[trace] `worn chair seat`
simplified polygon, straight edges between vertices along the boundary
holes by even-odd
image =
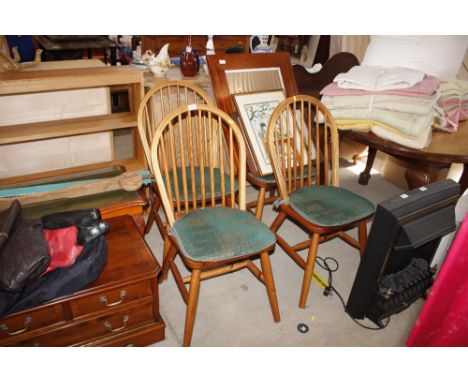
[[[267,175],[263,176],[258,176],[251,173],[249,173],[248,176],[254,179],[258,182],[261,182],[269,184],[275,184],[276,182],[276,180],[274,174]]]
[[[276,179],[274,173],[270,174],[271,175],[259,176],[255,175],[249,172],[249,176],[259,182],[262,182],[268,184],[274,184],[276,183]],[[304,177],[307,177],[308,171],[308,166],[304,164]],[[312,173],[314,176],[316,171],[315,168],[312,168]],[[299,173],[298,175],[298,179],[300,177]]]
[[[217,207],[196,210],[192,212],[175,222],[170,234],[176,238],[179,248],[187,258],[198,261],[210,262],[236,258],[255,253],[267,249],[275,244],[275,236],[266,225],[260,222],[251,214],[246,211],[228,208]]]
[[[273,204],[277,199],[274,195],[277,187],[275,175],[273,174],[262,176],[257,176],[249,173],[247,178],[250,183],[255,185],[259,187],[260,189],[257,200],[247,203],[247,210],[252,211],[252,207],[256,209],[256,216],[258,220],[262,220],[263,211],[264,205]],[[304,167],[304,180],[308,179],[308,167],[306,164]],[[265,198],[265,193],[268,188],[270,191],[270,197]],[[314,176],[316,172],[313,166],[310,173]],[[300,174],[299,172],[297,178],[300,179]]]
[[[198,201],[202,200],[201,187],[201,174],[200,167],[194,165],[194,179],[191,175],[191,167],[185,167],[185,170],[187,182],[187,200],[193,203],[192,182],[195,181],[196,199]],[[215,192],[213,197],[217,198],[221,197],[221,172],[219,168],[213,168],[214,188]],[[203,168],[205,187],[206,190],[205,195],[205,199],[208,200],[211,198],[211,186],[210,167],[205,167]],[[179,180],[178,185],[178,190],[180,197],[184,198],[184,191],[182,179],[182,167],[177,167],[177,175]],[[231,189],[230,174],[224,174],[225,186],[226,193],[229,194]],[[173,175],[171,171],[170,175],[171,181],[171,189],[174,202],[176,199],[175,190],[173,184]],[[238,190],[238,182],[234,180],[234,189],[236,193]]]
[[[322,227],[340,226],[361,220],[373,214],[374,210],[373,204],[366,199],[352,192],[345,189],[333,186],[319,185],[312,185],[298,190],[289,196],[289,201],[292,208],[300,215],[312,223]]]

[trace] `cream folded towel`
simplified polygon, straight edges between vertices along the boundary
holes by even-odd
[[[392,68],[388,68],[373,66],[355,66],[346,73],[339,74],[335,77],[334,81],[339,87],[347,89],[373,90],[378,91],[394,89],[402,89],[411,87],[422,81],[425,76],[424,72],[407,68],[398,67]]]

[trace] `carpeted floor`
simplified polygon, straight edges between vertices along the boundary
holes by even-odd
[[[389,325],[384,330],[370,330],[360,327],[349,318],[337,296],[324,296],[321,288],[313,281],[305,309],[299,309],[298,303],[303,271],[284,252],[280,247],[276,246],[271,258],[282,322],[274,323],[264,286],[246,269],[222,276],[202,281],[192,342],[192,346],[400,346],[404,344],[422,306],[421,299],[404,311],[391,317]],[[185,306],[171,274],[166,281],[160,285],[160,310],[166,325],[166,340],[153,346],[181,346],[185,316]],[[338,239],[320,245],[318,256],[335,258],[340,265],[334,276],[333,284],[346,302],[360,261],[358,251]],[[357,183],[360,166],[343,164],[340,171],[341,185],[369,199],[375,204],[399,194],[402,190],[377,174],[373,175],[368,186],[362,186]],[[146,239],[158,261],[162,260],[162,240],[155,226]],[[287,238],[298,241],[307,236],[288,221],[279,232]],[[263,220],[268,226],[276,215],[271,206],[266,206]],[[306,323],[310,330],[306,333],[300,333],[297,329],[298,323]],[[248,186],[247,200],[256,199],[256,190]],[[316,265],[315,269],[325,280],[328,274]],[[376,326],[371,322],[363,320],[363,325]],[[185,270],[183,264],[177,259],[181,271]],[[356,229],[350,232],[356,237]]]

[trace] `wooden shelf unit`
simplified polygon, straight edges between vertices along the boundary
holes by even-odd
[[[133,170],[146,168],[146,161],[137,130],[137,110],[144,93],[143,72],[129,67],[100,67],[96,68],[72,69],[58,69],[52,70],[0,73],[0,96],[16,95],[57,91],[115,86],[127,87],[129,92],[130,113],[118,113],[92,117],[86,117],[44,122],[40,122],[16,125],[0,126],[0,146],[15,143],[41,140],[99,132],[110,131],[127,128],[133,128],[134,154],[132,158],[110,162],[106,162],[106,165],[119,164],[123,162],[130,162]],[[23,180],[39,178],[36,173],[29,176],[21,176]],[[1,184],[6,185],[7,179],[2,179]],[[13,177],[8,179],[14,181]]]

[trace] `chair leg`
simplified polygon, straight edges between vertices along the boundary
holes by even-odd
[[[286,217],[286,215],[284,212],[280,212],[276,217],[271,226],[270,225],[270,229],[273,233],[277,234],[276,233],[284,221]]]
[[[199,293],[200,281],[201,270],[195,268],[192,273],[190,285],[189,295],[189,299],[187,307],[186,314],[184,333],[183,346],[186,347],[190,346],[193,330],[195,319],[198,300]]]
[[[267,292],[273,316],[275,322],[279,322],[280,320],[279,306],[278,305],[276,291],[275,286],[269,255],[267,252],[263,252],[260,257],[262,268],[264,278]]]
[[[158,220],[159,216],[158,211],[161,204],[160,201],[159,197],[155,189],[153,189],[154,198],[151,206],[150,209],[145,227],[145,235],[149,233],[150,232],[154,222],[156,221],[158,225],[158,229],[159,227],[160,229]]]
[[[309,291],[312,279],[317,252],[319,240],[320,235],[318,233],[314,233],[312,237],[307,260],[300,297],[299,306],[300,308],[304,309]]]
[[[362,259],[363,256],[367,241],[367,228],[366,221],[364,220],[360,222],[359,223],[358,228],[358,232],[360,251],[360,255]]]
[[[167,252],[167,253],[163,262],[162,268],[159,275],[159,283],[167,279],[167,275],[169,268],[175,257],[176,253],[176,248],[168,242],[167,247],[168,247]],[[165,247],[164,251],[166,251],[166,245],[165,243]]]
[[[167,236],[164,238],[163,257],[163,266],[166,261],[166,259],[168,255],[169,249],[171,248],[171,244],[169,239]],[[167,267],[165,275],[161,270],[160,282],[165,281],[167,278],[168,272],[167,272],[169,268],[168,269]]]
[[[266,188],[264,187],[260,187],[258,196],[257,200],[256,211],[256,218],[260,221],[262,221],[263,210],[264,208],[265,198]]]

